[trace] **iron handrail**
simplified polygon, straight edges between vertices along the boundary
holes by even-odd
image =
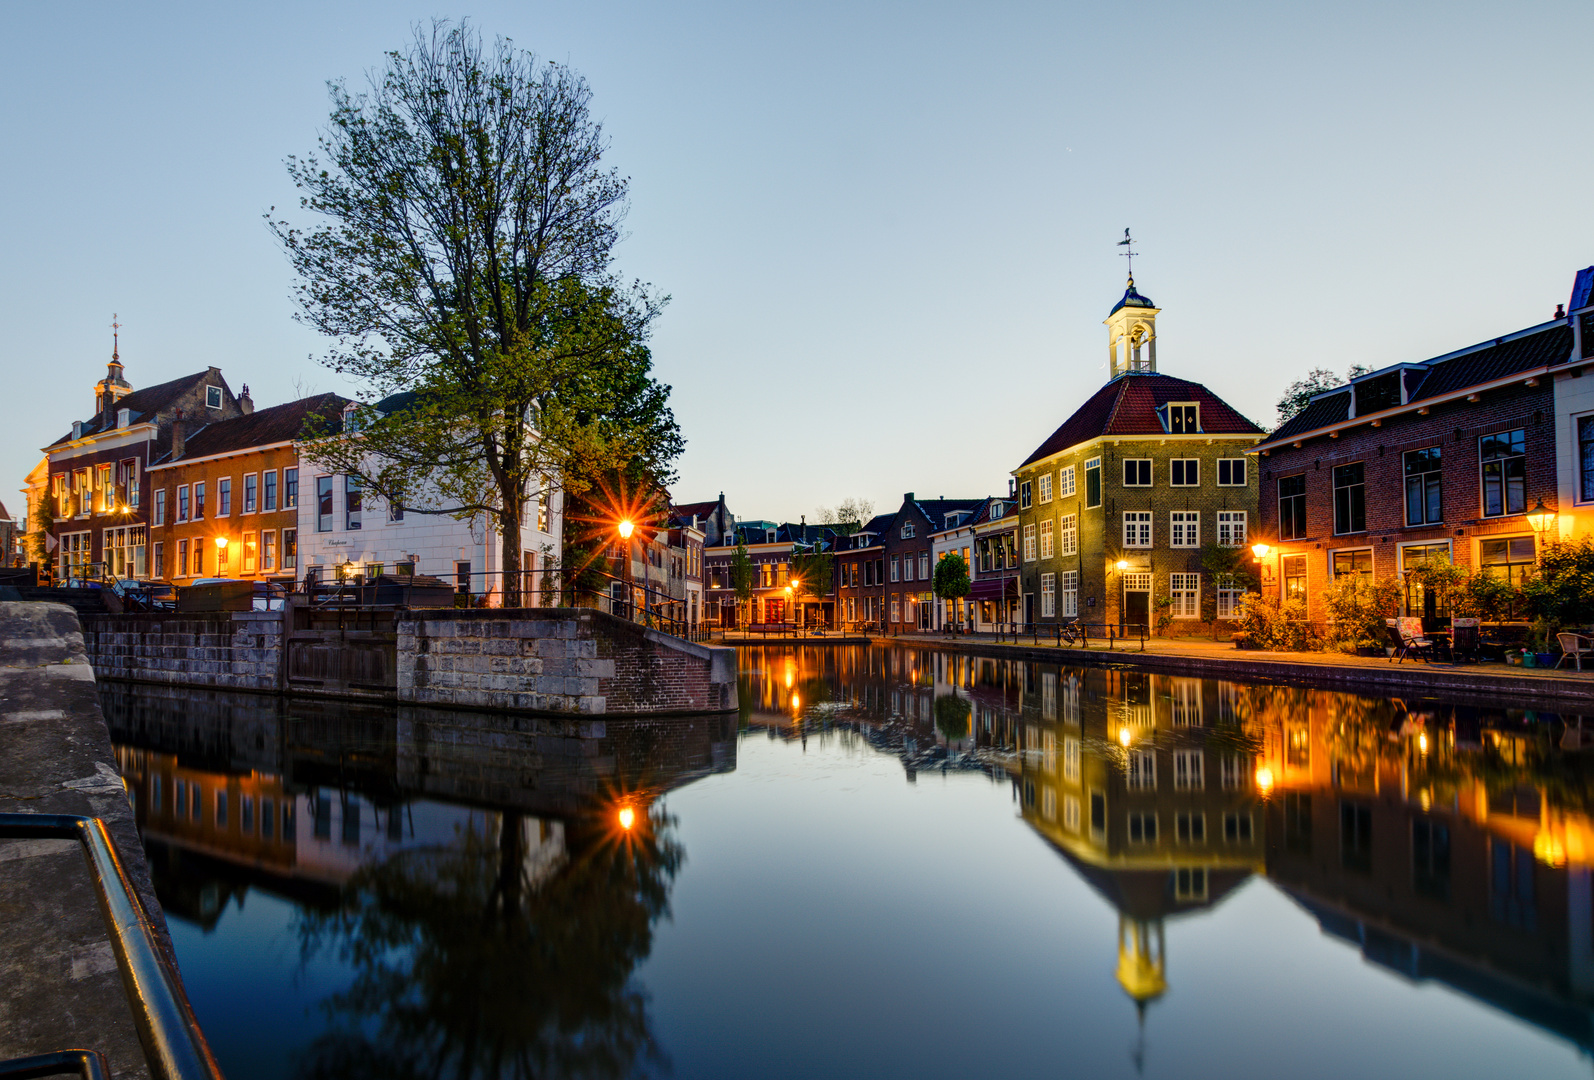
[[[221,1074],[184,993],[176,971],[157,947],[153,927],[100,818],[74,815],[0,812],[0,839],[76,839],[83,849],[110,935],[125,989],[150,1069],[159,1080],[221,1080]]]
[[[43,1077],[75,1075],[85,1080],[112,1080],[112,1073],[104,1056],[98,1051],[83,1049],[71,1049],[49,1053],[0,1061],[0,1080],[32,1080]]]

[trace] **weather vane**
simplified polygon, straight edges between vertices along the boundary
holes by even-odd
[[[1130,233],[1130,229],[1126,227],[1124,231],[1124,239],[1117,242],[1117,246],[1124,246],[1127,250],[1119,254],[1128,259],[1129,276],[1132,281],[1132,260],[1134,253],[1132,245],[1133,242]]]
[[[120,325],[117,314],[113,312],[113,322],[110,324],[113,329],[113,359],[119,359],[119,331]]]

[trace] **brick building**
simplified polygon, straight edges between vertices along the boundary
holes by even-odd
[[[49,488],[34,502],[48,510],[32,526],[45,532],[44,546],[60,580],[110,575],[130,580],[149,576],[149,465],[170,450],[173,438],[191,437],[206,426],[243,415],[243,408],[216,367],[137,391],[127,381],[115,346],[105,377],[95,384],[95,412],[87,419],[73,422],[71,431],[45,448]]]
[[[891,527],[895,515],[888,514],[875,516],[854,533],[836,538],[834,545],[834,576],[836,591],[836,624],[841,627],[879,629],[883,626],[887,602],[884,535]]]
[[[176,436],[167,452],[149,466],[150,576],[182,584],[209,577],[280,581],[291,585],[299,574],[299,539],[300,463],[296,443],[309,416],[338,416],[347,400],[329,393],[254,412],[246,390],[240,400],[244,415],[207,426],[190,437]]]
[[[1560,535],[1552,515],[1546,536],[1537,536],[1528,515],[1541,500],[1551,509],[1556,505],[1555,375],[1573,355],[1573,330],[1563,317],[1425,361],[1392,365],[1322,393],[1257,447],[1262,485],[1260,539],[1273,547],[1260,562],[1263,590],[1305,600],[1311,619],[1323,620],[1322,589],[1341,574],[1359,574],[1375,580],[1401,577],[1414,565],[1436,560],[1521,578],[1535,565],[1539,545]],[[1416,580],[1408,580],[1404,602],[1410,614],[1443,615]]]
[[[920,500],[910,491],[883,536],[883,557],[887,567],[887,629],[896,633],[932,630],[935,625],[935,598],[933,590],[934,555],[932,538],[935,534],[969,522],[980,508],[985,499],[948,499]]]
[[[1019,580],[1017,499],[1011,496],[1007,498],[991,498],[971,522],[973,557],[971,565],[971,588],[969,599],[973,606],[974,628],[980,632],[994,631],[999,625],[1019,622]]]
[[[1266,433],[1202,385],[1156,372],[1155,320],[1159,310],[1135,289],[1133,279],[1108,318],[1111,380],[1073,413],[1016,470],[1021,578],[1020,621],[1040,625],[1077,618],[1132,633],[1157,622],[1157,600],[1169,600],[1170,633],[1198,630],[1204,592],[1214,591],[1218,617],[1232,614],[1239,593],[1224,582],[1203,581],[1201,547],[1209,543],[1241,547],[1255,522],[1258,486],[1247,455]]]

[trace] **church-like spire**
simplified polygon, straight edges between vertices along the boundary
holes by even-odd
[[[1133,241],[1126,227],[1124,239],[1116,243],[1126,248],[1121,254],[1131,262],[1125,292],[1111,310],[1105,323],[1109,329],[1109,367],[1113,380],[1128,373],[1154,373],[1156,369],[1156,338],[1155,319],[1159,310],[1151,299],[1138,293],[1132,273]]]

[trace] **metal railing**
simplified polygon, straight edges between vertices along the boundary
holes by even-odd
[[[1032,622],[1026,623],[996,623],[996,640],[1020,643],[1027,637],[1033,645],[1049,638],[1051,644],[1059,647],[1069,645],[1079,648],[1097,647],[1104,643],[1109,650],[1114,649],[1118,643],[1138,643],[1139,651],[1145,651],[1150,629],[1149,624],[1120,622],[1087,622],[1075,619],[1067,622],[1051,623]]]
[[[220,1080],[220,1072],[184,994],[177,973],[158,948],[150,920],[127,875],[101,818],[62,814],[0,813],[0,839],[72,839],[80,843],[93,880],[131,1009],[151,1073],[160,1080]],[[33,1070],[1,1073],[7,1076],[47,1076],[75,1070],[84,1077],[109,1076],[102,1058],[94,1051],[70,1050],[2,1063],[3,1068]]]

